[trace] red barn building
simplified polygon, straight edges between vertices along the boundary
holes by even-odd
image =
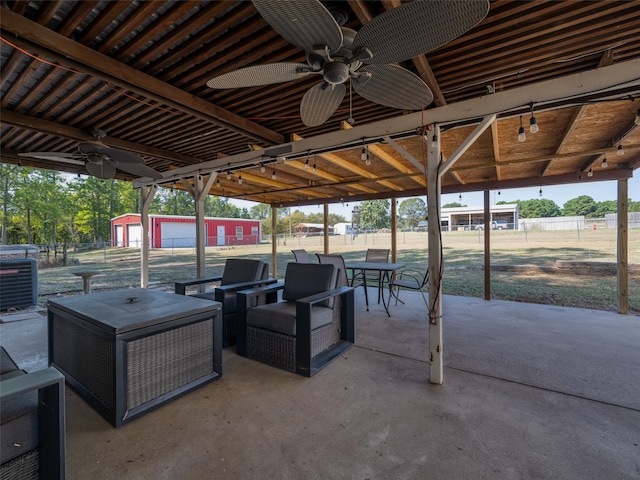
[[[169,248],[196,247],[196,217],[190,216],[149,215],[150,248]],[[257,220],[230,218],[215,218],[208,217],[204,218],[205,226],[205,246],[243,245],[258,244],[261,239],[261,222]],[[134,247],[140,247],[142,236],[141,214],[125,214],[111,219],[111,237],[113,246]]]

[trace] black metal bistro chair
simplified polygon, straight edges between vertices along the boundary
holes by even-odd
[[[389,282],[389,303],[391,302],[391,298],[395,296],[396,302],[396,306],[398,301],[404,304],[404,302],[399,299],[400,289],[406,289],[420,292],[428,309],[429,306],[423,290],[428,284],[429,274],[428,270],[423,274],[417,270],[405,269],[399,273],[396,277]]]

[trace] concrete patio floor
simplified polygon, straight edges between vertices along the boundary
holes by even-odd
[[[67,386],[67,479],[75,479],[453,479],[640,479],[640,317],[598,311],[444,296],[444,385],[428,383],[428,331],[422,298],[416,293],[402,293],[407,305],[391,305],[391,319],[374,303],[366,313],[362,291],[356,292],[356,345],[310,380],[239,357],[231,347],[223,351],[223,377],[115,430]],[[0,340],[21,367],[30,371],[46,367],[46,317],[35,316],[0,324]]]

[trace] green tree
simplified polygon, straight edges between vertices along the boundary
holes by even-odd
[[[628,204],[628,211],[631,212],[640,212],[640,201],[631,201],[631,199],[629,199]]]
[[[205,201],[205,215],[210,217],[231,218],[250,218],[248,213],[245,208],[244,211],[235,205],[229,203],[229,199],[217,196],[208,196]]]
[[[360,228],[370,228],[375,229],[390,228],[390,204],[389,200],[373,200],[362,202],[360,206]]]
[[[399,221],[399,226],[405,228],[413,228],[417,227],[419,221],[426,219],[427,213],[427,205],[425,201],[420,198],[412,198],[401,201],[398,209]]]
[[[554,201],[547,199],[533,199],[522,201],[518,200],[517,203],[519,207],[519,216],[522,218],[530,218],[553,217],[560,216],[560,209]]]
[[[444,204],[442,208],[454,208],[463,207],[467,207],[467,205],[463,205],[457,202],[454,202],[450,203]]]
[[[124,187],[124,183],[116,180],[103,180],[93,177],[88,178],[71,183],[70,188],[74,191],[78,209],[75,215],[75,224],[82,241],[101,242],[110,238],[111,228],[111,218],[124,213],[124,207],[121,201],[121,192]]]
[[[603,218],[606,214],[615,213],[617,212],[617,201],[608,200],[610,201],[597,202],[596,209],[593,215],[594,218]]]
[[[20,167],[4,164],[0,164],[0,182],[2,186],[2,207],[0,214],[2,217],[2,231],[1,244],[7,244],[8,238],[8,230],[12,217],[18,214],[17,206],[14,202],[16,191],[21,183],[20,174]]]
[[[569,200],[563,205],[562,214],[565,216],[579,216],[583,215],[588,218],[592,218],[597,210],[597,203],[593,199],[593,198],[587,195],[583,195]]]
[[[250,210],[250,218],[255,219],[263,220],[264,219],[270,219],[272,214],[271,211],[272,210],[270,205],[262,203],[253,206]]]

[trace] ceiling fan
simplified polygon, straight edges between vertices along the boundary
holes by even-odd
[[[164,177],[161,173],[144,164],[144,159],[138,155],[124,150],[110,147],[100,141],[108,135],[105,131],[100,129],[96,129],[91,132],[96,141],[85,141],[78,143],[78,153],[50,152],[40,152],[18,153],[19,156],[64,162],[69,164],[84,165],[89,174],[101,179],[110,179],[114,177],[117,169],[141,177],[147,177],[158,179]]]
[[[306,92],[301,101],[300,112],[303,123],[310,127],[321,125],[335,113],[346,93],[345,81],[350,80],[355,91],[369,101],[393,108],[408,110],[420,110],[434,101],[432,92],[422,79],[410,71],[394,64],[405,61],[435,49],[460,36],[472,28],[488,14],[489,0],[415,0],[388,11],[376,17],[357,32],[345,27],[341,27],[327,8],[317,0],[252,0],[259,13],[282,37],[307,52],[307,63],[277,63],[247,67],[212,78],[207,83],[208,87],[216,89],[251,87],[290,81],[314,74],[322,75],[323,80]]]

